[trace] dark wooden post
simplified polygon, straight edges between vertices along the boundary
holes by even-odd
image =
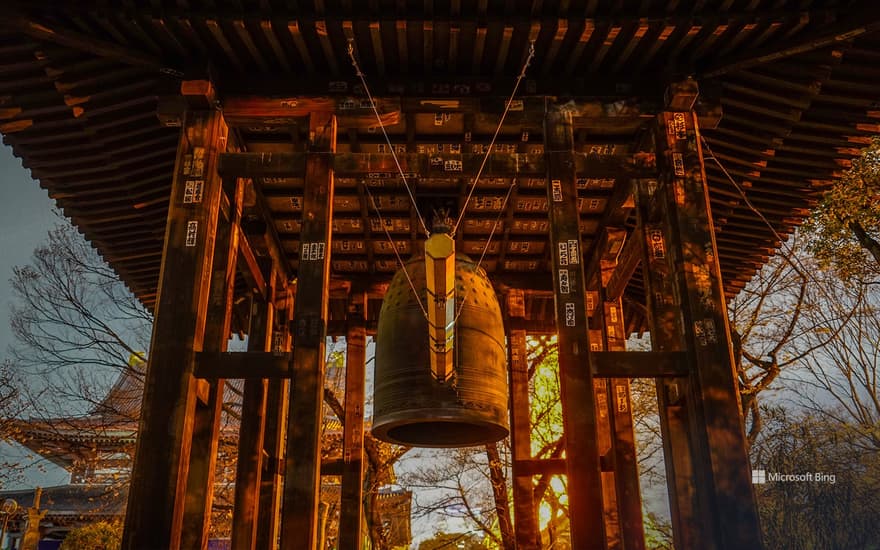
[[[609,418],[612,443],[612,456],[618,521],[622,548],[629,550],[644,550],[645,544],[638,466],[635,443],[630,386],[630,380],[623,378],[607,379]],[[626,338],[621,299],[610,300],[603,289],[603,305],[606,351],[626,351]],[[603,276],[603,286],[607,283]]]
[[[311,152],[307,155],[297,289],[294,319],[293,381],[291,385],[290,408],[287,426],[287,445],[282,522],[282,547],[286,550],[314,550],[320,539],[318,527],[318,508],[320,484],[320,435],[323,391],[329,279],[333,193],[332,158],[325,153],[335,151],[336,133],[336,119],[331,113],[313,113],[310,118]]]
[[[609,383],[607,378],[593,378],[594,385],[598,442],[597,450],[602,460],[602,480],[603,510],[606,540],[608,550],[620,550],[622,542],[615,481],[618,473],[614,470],[613,453],[614,446],[610,410]],[[602,323],[603,321],[602,308],[598,306],[600,291],[594,291],[588,282],[588,291],[597,305],[593,308],[592,318],[588,307],[588,311],[591,351],[598,352],[605,351]]]
[[[363,521],[363,494],[364,472],[363,455],[366,347],[366,328],[365,324],[367,303],[366,294],[362,292],[356,292],[351,295],[347,321],[345,391],[343,438],[343,454],[338,549],[343,550],[361,550],[363,541],[362,525]]]
[[[586,314],[585,286],[577,201],[571,114],[551,105],[545,115],[545,155],[548,171],[547,180],[557,328],[558,332],[558,355],[564,428],[566,436],[566,458],[572,547],[585,550],[606,548],[595,400]]]
[[[531,441],[528,366],[525,329],[508,329],[507,334],[509,359],[510,413],[510,435],[511,439],[514,528],[517,550],[539,550],[541,542],[534,497],[534,485],[531,474],[522,472],[519,461],[531,459]],[[506,296],[508,319],[523,320],[525,316],[524,295],[522,290],[511,289]]]
[[[675,548],[685,550],[701,548],[701,541],[705,541],[705,548],[715,548],[711,532],[711,522],[700,516],[706,513],[706,506],[701,506],[701,500],[695,480],[694,457],[689,432],[687,377],[656,380],[660,424]],[[637,238],[642,238],[644,245],[644,264],[643,275],[645,284],[650,335],[653,351],[681,351],[685,349],[680,319],[681,309],[673,277],[674,267],[669,251],[669,221],[667,213],[658,203],[657,182],[641,181],[637,185],[638,227]]]
[[[705,503],[711,512],[715,546],[722,549],[763,548],[751,478],[726,307],[710,210],[697,118],[692,109],[696,94],[696,84],[687,83],[670,88],[670,109],[659,117],[657,141],[661,171],[660,200],[670,212],[673,262],[676,269],[673,278],[681,300],[682,325],[692,369],[688,389],[690,425],[695,455],[695,482],[705,487],[709,498]],[[698,541],[702,548],[709,548],[707,541]]]
[[[128,550],[177,549],[180,545],[198,383],[193,375],[195,353],[202,350],[221,191],[220,179],[216,174],[217,153],[225,149],[227,130],[221,114],[211,109],[214,94],[208,82],[183,82],[182,93],[191,106],[184,117],[171,191],[153,332],[148,361],[138,440],[131,481],[122,547]]]
[[[231,546],[233,550],[254,550],[256,544],[264,442],[268,381],[260,378],[246,378],[244,382],[236,470]],[[248,340],[248,351],[261,352],[270,351],[272,346],[274,307],[274,287],[275,275],[274,270],[270,270],[267,288],[267,296],[253,296],[252,302]]]
[[[286,433],[285,429],[288,411],[289,379],[275,379],[268,380],[266,416],[263,441],[264,447],[263,471],[261,477],[256,548],[272,550],[277,547],[280,527],[279,523],[283,480],[282,472]],[[283,303],[283,315],[276,313],[276,328],[273,339],[273,353],[284,354],[289,353],[291,340],[290,333],[287,329],[292,318],[294,287],[288,286]],[[278,330],[277,326],[283,326],[284,330]]]
[[[185,550],[204,550],[207,546],[214,490],[214,478],[225,384],[223,379],[206,380],[209,388],[207,402],[196,404],[187,493],[180,547]],[[240,179],[236,183],[224,182],[225,191],[233,190],[230,202],[230,219],[218,226],[211,282],[211,294],[208,308],[203,350],[225,352],[230,333],[239,233],[244,185]]]
[[[606,399],[600,406],[604,405],[607,418],[610,445],[607,459],[613,470],[614,515],[618,537],[613,546],[609,536],[609,546],[632,550],[643,550],[645,546],[639,479],[632,414],[630,379],[612,378],[601,380]],[[626,261],[626,266],[621,266],[617,263],[627,236],[625,230],[606,226],[591,265],[596,267],[589,284],[595,289],[596,305],[593,313],[595,324],[603,337],[605,352],[626,352],[626,332],[623,315],[622,301],[618,293],[622,293],[624,284],[611,285],[611,281],[620,276],[619,269],[633,269],[631,259]],[[618,219],[627,215],[619,214]]]

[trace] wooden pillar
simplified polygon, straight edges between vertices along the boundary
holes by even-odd
[[[338,549],[343,550],[361,550],[363,541],[363,497],[364,469],[363,456],[366,348],[366,329],[365,322],[367,311],[366,293],[356,292],[351,296],[347,322],[346,349],[345,395],[343,437],[343,454]]]
[[[227,130],[221,114],[210,109],[214,95],[208,82],[183,82],[182,91],[191,107],[184,117],[171,191],[153,332],[149,354],[136,454],[134,460],[122,546],[125,550],[162,549],[177,549],[180,545],[198,383],[192,375],[195,353],[202,350],[221,189],[220,181],[216,174],[217,153],[225,149]]]
[[[596,384],[599,410],[600,428],[607,429],[607,437],[600,431],[601,447],[611,471],[603,474],[609,476],[610,488],[606,488],[606,497],[610,494],[614,498],[606,501],[606,514],[609,504],[613,509],[614,539],[608,534],[609,548],[644,550],[645,546],[639,479],[632,414],[629,379],[599,379]],[[592,350],[600,349],[597,344],[604,344],[604,352],[625,352],[627,335],[623,317],[622,301],[618,293],[622,293],[622,284],[611,285],[612,281],[623,276],[617,271],[622,267],[617,263],[626,239],[626,231],[606,225],[590,264],[588,283],[593,308],[587,311],[598,337],[591,339]],[[627,217],[625,212],[605,219],[615,221]],[[628,260],[625,269],[634,269]]]
[[[276,549],[280,528],[279,520],[280,516],[283,479],[282,475],[286,433],[285,429],[288,410],[289,380],[276,378],[268,380],[266,415],[263,443],[264,447],[264,456],[260,491],[256,548],[261,549],[272,550]],[[292,317],[294,288],[289,286],[284,300],[283,312],[275,314],[276,326],[273,338],[273,353],[285,354],[290,351],[290,333],[287,328]],[[279,330],[278,326],[285,327]]]
[[[630,380],[623,378],[606,379],[611,438],[612,442],[611,456],[613,465],[617,513],[621,546],[626,550],[645,550],[645,541],[637,457],[635,443],[630,386]],[[626,351],[626,338],[621,299],[611,300],[602,289],[603,315],[606,351]]]
[[[205,550],[207,545],[214,491],[214,479],[225,383],[223,379],[205,380],[209,387],[207,403],[197,403],[195,414],[187,491],[181,540],[181,548],[185,550]],[[225,191],[233,190],[230,205],[230,219],[218,226],[211,281],[211,294],[208,308],[203,350],[225,352],[230,333],[239,233],[244,186],[238,179],[236,183],[224,182]]]
[[[523,472],[519,461],[531,459],[531,440],[528,366],[526,340],[526,330],[508,329],[507,334],[509,359],[510,413],[510,436],[511,440],[514,529],[517,550],[539,550],[541,544],[539,527],[534,497],[534,484],[530,473]],[[524,291],[511,289],[506,296],[508,319],[525,319]]]
[[[692,109],[696,94],[696,84],[688,83],[669,89],[670,110],[658,117],[657,141],[661,176],[658,200],[669,210],[673,280],[681,302],[681,319],[691,370],[687,391],[689,421],[694,453],[695,483],[705,488],[708,498],[701,502],[711,514],[711,526],[715,547],[722,549],[759,549],[763,546],[753,490],[725,301],[712,222],[697,119]],[[710,548],[709,541],[700,540],[701,548]]]
[[[310,118],[310,152],[307,156],[300,249],[294,320],[293,380],[291,385],[290,408],[287,425],[287,443],[282,522],[282,548],[286,550],[315,550],[320,538],[318,526],[318,508],[320,484],[320,441],[328,299],[333,191],[332,158],[324,153],[335,151],[336,133],[336,119],[331,113],[313,113]]]
[[[602,459],[602,470],[601,474],[606,545],[609,550],[621,550],[622,544],[615,480],[617,476],[614,469],[613,454],[614,443],[612,431],[609,382],[607,378],[593,378],[594,385],[599,455]],[[588,304],[593,304],[592,311],[588,305],[588,316],[591,351],[597,352],[606,351],[602,324],[604,318],[600,304],[598,286],[598,275],[595,282],[587,280]]]
[[[689,433],[687,377],[656,380],[660,424],[675,548],[683,550],[702,548],[700,541],[705,541],[705,549],[715,548],[711,531],[711,522],[700,516],[707,512],[698,493],[693,462],[694,456]],[[643,276],[645,284],[648,314],[648,322],[653,351],[681,351],[685,349],[680,318],[681,310],[673,278],[674,266],[669,251],[669,217],[658,202],[657,182],[640,181],[638,185],[637,196],[640,235],[644,244]]]
[[[268,380],[259,378],[245,378],[244,382],[236,470],[231,545],[232,550],[254,550],[256,544],[265,428]],[[274,270],[270,270],[267,288],[268,296],[254,296],[252,302],[248,340],[248,351],[261,352],[270,351],[272,346],[272,332],[274,312],[274,282],[276,278]]]
[[[548,171],[547,180],[556,313],[558,336],[558,354],[567,464],[569,508],[572,547],[585,550],[606,548],[595,401],[586,313],[584,274],[578,213],[571,114],[552,104],[545,114],[545,155]]]

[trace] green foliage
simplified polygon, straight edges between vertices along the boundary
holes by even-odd
[[[674,550],[671,522],[668,519],[661,517],[654,513],[646,511],[643,516],[645,533],[645,542],[647,550]]]
[[[813,236],[812,252],[823,265],[835,267],[844,279],[856,278],[863,279],[865,273],[880,275],[880,260],[874,247],[880,243],[880,138],[876,138],[871,146],[865,150],[861,156],[853,160],[852,167],[839,178],[825,194],[822,201],[805,226]],[[861,239],[858,234],[859,228],[865,232]]]
[[[561,405],[558,369],[558,354],[555,338],[547,341],[531,338],[528,340],[530,364],[535,371],[530,383],[530,406],[532,437],[532,454],[536,457],[543,458],[551,454],[555,445],[560,439],[562,435],[562,409]]]
[[[83,526],[70,531],[60,546],[60,550],[118,550],[121,548],[122,526],[121,522],[110,522],[102,521],[95,523]]]

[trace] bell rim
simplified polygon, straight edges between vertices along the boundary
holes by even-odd
[[[505,422],[498,422],[459,414],[437,415],[437,408],[425,408],[423,414],[419,414],[420,410],[399,410],[383,416],[381,422],[372,426],[371,433],[377,439],[392,444],[423,448],[457,448],[477,446],[498,442],[509,436],[510,431]],[[437,424],[458,424],[467,425],[482,430],[485,436],[481,438],[447,442],[436,444],[409,441],[396,438],[389,434],[400,428],[421,425],[429,426]]]

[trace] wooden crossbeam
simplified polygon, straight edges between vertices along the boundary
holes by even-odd
[[[262,177],[282,177],[301,178],[305,174],[307,153],[228,153],[222,156],[219,169],[221,174],[255,178]],[[640,153],[632,155],[604,155],[572,152],[577,177],[602,178],[655,178],[657,174],[655,160],[652,154]],[[404,153],[396,156],[404,172],[409,177],[451,178],[474,177],[478,171],[485,156],[476,154],[432,154]],[[333,169],[336,177],[360,177],[369,179],[398,179],[399,175],[394,156],[389,153],[331,153]],[[541,177],[546,176],[545,160],[543,154],[507,153],[491,153],[482,172],[484,177],[524,176]]]
[[[521,476],[530,477],[540,475],[566,475],[566,458],[552,458],[538,459],[530,458],[528,459],[519,459],[514,461],[513,466],[519,471]]]
[[[593,372],[595,377],[620,378],[665,378],[685,376],[686,372],[684,352],[670,352],[612,351],[603,351],[601,352],[593,352]]]
[[[632,277],[641,261],[642,244],[637,234],[627,239],[620,252],[616,265],[608,278],[605,289],[606,295],[609,299],[618,299],[622,297],[627,285]]]
[[[368,100],[350,92],[361,84],[325,75],[314,75],[307,79],[278,81],[271,78],[254,77],[245,82],[227,82],[226,90],[233,93],[236,87],[247,87],[258,93],[251,96],[230,95],[223,102],[224,115],[232,128],[289,128],[301,125],[311,109],[328,110],[336,114],[341,127],[368,130],[375,127],[377,122]],[[663,109],[663,92],[655,82],[612,83],[613,79],[596,78],[586,83],[581,79],[557,80],[543,80],[536,83],[542,89],[514,101],[506,119],[506,123],[527,127],[542,127],[545,101],[562,94],[569,98],[566,108],[571,112],[573,128],[581,130],[604,130],[614,134],[633,131],[646,124]],[[376,82],[373,87],[375,105],[386,126],[394,126],[417,114],[463,114],[467,116],[500,117],[506,106],[509,83],[493,82],[478,78],[450,81],[409,80],[398,83]],[[694,108],[702,124],[709,128],[717,127],[721,114],[720,93],[708,95],[704,92]],[[444,92],[426,97],[425,88],[434,88]],[[339,93],[328,95],[327,89],[339,87]],[[477,87],[490,91],[477,94]],[[505,90],[503,94],[491,90]],[[286,91],[289,95],[280,97]]]
[[[520,471],[522,476],[527,478],[532,476],[553,475],[566,475],[567,469],[566,458],[529,458],[527,459],[514,459],[512,466]],[[613,472],[613,458],[609,455],[601,455],[599,458],[600,467],[602,472]]]
[[[284,97],[260,96],[228,96],[223,103],[224,115],[231,127],[242,127],[266,125],[296,125],[302,123],[302,119],[314,110],[333,112],[338,117],[340,126],[351,128],[368,128],[377,125],[375,114],[368,98],[343,94],[337,95],[301,95]],[[498,95],[475,97],[460,86],[448,97],[425,97],[424,91],[415,96],[374,97],[374,104],[386,126],[396,125],[407,116],[418,114],[459,113],[478,114],[482,116],[499,116],[504,112],[508,98]],[[651,100],[628,97],[628,107],[622,110],[613,106],[620,98],[600,99],[593,97],[572,97],[566,107],[572,112],[574,127],[596,118],[607,118],[618,121],[633,121],[655,115],[662,105],[659,95]],[[520,124],[539,126],[542,121],[546,96],[529,95],[514,101],[508,113],[511,121]]]
[[[293,376],[289,369],[290,354],[270,352],[201,352],[196,355],[195,377],[209,379],[217,377],[246,379],[253,378],[286,379]],[[606,352],[593,352],[593,376],[603,378],[673,378],[687,375],[684,352],[666,352],[608,351]],[[523,322],[523,328],[533,322]],[[528,334],[535,334],[531,329]],[[516,330],[526,330],[522,328]]]
[[[280,281],[280,289],[287,288],[287,282],[293,278],[295,274],[291,270],[279,236],[275,226],[272,222],[272,217],[261,187],[258,183],[252,181],[251,185],[256,199],[250,208],[250,212],[258,218],[266,223],[266,228],[261,240],[253,238],[254,244],[259,244],[268,255],[281,275]]]

